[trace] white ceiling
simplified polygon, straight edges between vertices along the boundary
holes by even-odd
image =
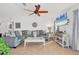
[[[25,15],[29,15],[27,14],[31,12],[24,11],[23,8],[30,9],[30,10],[34,10],[35,7],[33,6],[36,4],[26,4],[26,7],[25,7],[20,3],[15,4],[17,3],[0,3],[0,16],[12,16],[10,15],[14,16]],[[54,16],[52,15],[57,15],[59,13],[63,10],[67,9],[77,4],[71,3],[46,3],[42,4],[44,3],[40,4],[41,5],[41,9],[48,10],[49,13],[47,14]]]

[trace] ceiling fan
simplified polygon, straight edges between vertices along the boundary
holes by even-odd
[[[38,4],[39,5],[35,5],[35,10],[34,11],[26,9],[23,10],[31,12],[33,13],[29,14],[30,15],[37,14],[35,15],[40,16],[40,13],[48,13],[48,11],[40,11],[40,5]]]

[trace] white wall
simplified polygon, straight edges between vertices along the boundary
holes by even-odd
[[[72,46],[72,36],[73,24],[73,19],[74,21],[73,16],[73,12],[75,9],[79,9],[79,4],[75,4],[77,5],[73,6],[66,10],[61,10],[63,11],[67,11],[68,18],[69,20],[69,24],[65,26],[61,26],[60,30],[64,30],[62,31],[66,30],[66,31],[70,36],[70,46]],[[62,12],[59,14],[63,13],[65,12]]]
[[[24,29],[29,30],[34,30],[33,26],[32,28],[32,23],[35,22],[39,23],[38,24],[38,27],[35,29],[42,29],[47,31],[47,26],[45,25],[50,25],[51,23],[52,27],[52,32],[53,30],[53,22],[55,18],[55,17],[59,12],[60,14],[60,10],[61,11],[75,4],[71,4],[67,3],[67,4],[62,3],[62,4],[57,3],[51,4],[53,3],[47,4],[40,4],[41,6],[41,10],[48,10],[48,13],[46,14],[41,14],[41,16],[39,17],[35,15],[29,16],[28,17],[28,12],[23,10],[23,7],[22,9],[20,5],[22,4],[13,4],[9,3],[11,4],[5,3],[2,4],[0,4],[0,16],[2,19],[1,18],[2,22],[3,23],[4,23],[4,24],[1,29],[1,32],[4,32],[8,30],[7,26],[8,28],[8,23],[12,21],[17,22],[21,22],[22,24],[21,23],[22,26],[20,30],[26,30]],[[36,4],[27,4],[26,8],[32,10],[34,10],[34,5]],[[5,23],[3,22],[4,20],[5,22]],[[5,28],[6,26],[6,30]]]
[[[51,17],[49,16],[44,15],[46,16],[39,16],[41,17],[37,16],[29,16],[23,15],[25,16],[15,16],[11,18],[13,19],[6,18],[8,17],[3,18],[3,17],[0,18],[2,25],[0,27],[2,28],[0,28],[2,33],[3,32],[4,32],[8,30],[9,24],[11,21],[14,21],[14,23],[19,22],[21,23],[21,29],[18,30],[46,30],[47,31],[48,30],[47,27],[48,24],[52,24],[53,22]],[[33,22],[37,22],[38,25],[37,28],[33,28],[32,25]],[[19,29],[14,29],[17,30]],[[6,26],[6,30],[5,28]],[[7,20],[7,21],[6,22],[6,20]],[[53,27],[53,26],[52,25],[52,27]],[[53,31],[53,30],[52,29],[52,31]]]
[[[8,19],[4,17],[0,17],[0,24],[1,22],[0,28],[0,32],[2,33],[6,33],[4,32],[8,31],[8,22],[10,22],[9,19]],[[7,21],[6,22],[6,20],[7,20]]]
[[[47,30],[47,25],[50,24],[51,24],[52,20],[51,18],[50,20],[50,16],[45,17],[47,16],[46,15],[44,16],[39,16],[41,17],[37,16],[27,16],[23,15],[25,16],[19,16],[21,17],[17,16],[14,18],[14,22],[21,22],[21,29],[19,30],[38,30],[36,29],[41,30],[39,29],[43,30]],[[33,22],[37,22],[38,25],[37,28],[33,28],[32,25]],[[16,28],[15,30],[17,30]]]
[[[32,29],[33,31],[34,27],[33,29],[32,24],[33,22],[37,22],[38,23],[38,27],[36,29],[40,29],[47,30],[47,29],[46,25],[51,24],[52,24],[52,32],[53,30],[53,23],[54,25],[53,21],[55,20],[56,16],[65,11],[67,11],[67,9],[68,9],[72,6],[76,4],[72,4],[68,3],[67,4],[63,3],[62,4],[60,3],[56,3],[44,4],[40,4],[41,6],[41,10],[48,10],[48,13],[46,14],[41,14],[41,16],[39,17],[35,15],[29,16],[28,17],[28,12],[23,10],[23,7],[22,9],[20,5],[22,4],[15,4],[9,3],[11,4],[6,3],[2,3],[1,5],[0,3],[0,19],[2,22],[2,23],[6,24],[1,27],[5,27],[3,28],[8,27],[8,23],[12,21],[17,22],[21,22],[22,24],[21,30],[25,29],[29,30]],[[34,11],[34,5],[36,4],[27,4],[26,8],[30,9],[31,11],[33,9]],[[72,14],[71,11],[68,11],[70,19],[72,19],[72,15],[71,17]],[[3,29],[5,30],[1,29],[4,33],[6,31],[9,29]],[[73,9],[72,7],[71,9]]]

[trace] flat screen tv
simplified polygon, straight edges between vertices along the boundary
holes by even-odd
[[[67,13],[65,13],[61,15],[56,18],[56,24],[59,25],[63,25],[67,23],[68,22]]]

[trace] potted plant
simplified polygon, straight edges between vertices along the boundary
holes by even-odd
[[[6,55],[10,53],[10,49],[6,42],[5,42],[4,38],[0,37],[0,55]]]

